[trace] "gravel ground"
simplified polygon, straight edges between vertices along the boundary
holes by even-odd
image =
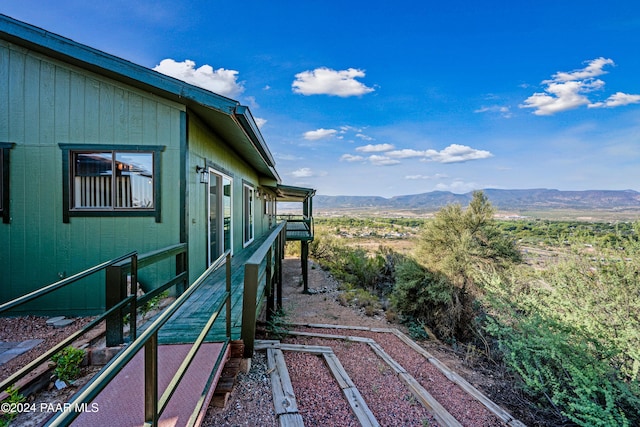
[[[9,342],[18,342],[33,339],[43,339],[44,341],[30,350],[8,361],[7,363],[0,365],[0,381],[8,378],[11,374],[38,357],[45,351],[73,333],[92,320],[91,318],[76,318],[72,324],[63,328],[56,328],[46,324],[48,317],[25,316],[23,317],[14,317],[0,318],[0,341]]]
[[[307,353],[285,352],[285,359],[295,393],[299,411],[306,426],[351,426],[355,427],[360,425],[352,411],[337,383],[329,371],[321,357]]]
[[[206,427],[216,427],[247,426],[258,427],[277,426],[272,396],[270,377],[267,371],[266,352],[255,352],[249,373],[240,372],[233,390],[225,408],[209,407],[202,425]]]
[[[366,344],[353,342],[306,337],[283,340],[290,343],[325,346],[331,347],[379,423],[384,426],[394,427],[409,426],[437,425],[429,413],[415,398],[410,391],[395,374]],[[342,422],[347,416],[341,411],[334,411],[334,407],[346,405],[348,411],[351,410],[339,389],[323,399],[318,399],[320,384],[325,388],[328,382],[335,382],[332,377],[327,381],[320,381],[318,373],[329,370],[323,366],[314,366],[312,371],[294,375],[294,372],[307,370],[309,366],[292,362],[296,362],[292,354],[285,352],[285,356],[296,395],[299,388],[310,388],[311,392],[305,398],[308,407],[322,415],[321,422],[315,423],[316,414],[303,414],[305,425],[326,426],[336,426],[351,425]]]
[[[435,366],[430,363],[421,355],[410,349],[407,345],[394,335],[389,333],[379,333],[364,331],[309,328],[299,328],[295,330],[327,334],[356,336],[374,339],[384,350],[422,385],[436,400],[464,426],[475,427],[489,427],[505,425],[498,418],[479,402],[445,377]],[[334,352],[338,353],[335,349],[337,343],[343,343],[343,340],[320,340],[325,343],[320,345],[334,346]],[[360,365],[354,365],[352,369],[358,369],[366,373],[372,371],[370,362],[367,369],[362,369]],[[295,339],[299,344],[306,340],[301,337]],[[376,354],[369,350],[376,358]]]

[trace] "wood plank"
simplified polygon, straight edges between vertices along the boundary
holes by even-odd
[[[491,400],[481,392],[459,375],[451,370],[427,351],[412,340],[402,332],[396,329],[393,333],[414,350],[423,356],[451,381],[480,402],[491,412],[506,423],[514,423],[513,425],[522,424],[509,413]]]
[[[211,401],[211,405],[218,408],[223,408],[225,407],[227,403],[231,393],[229,392],[218,392],[216,391]]]
[[[280,427],[304,427],[303,417],[297,413],[295,414],[283,414],[279,416],[279,423]]]
[[[426,408],[430,411],[438,423],[440,425],[444,427],[462,427],[462,425],[425,389],[418,382],[414,377],[407,373],[403,373],[398,376],[411,390],[414,395],[423,405]]]
[[[286,333],[290,335],[299,336],[315,337],[319,338],[332,339],[337,339],[355,342],[367,343],[368,344],[374,342],[373,339],[354,336],[339,335],[325,334],[309,332],[287,331]]]
[[[384,351],[380,345],[374,342],[368,344],[376,354],[382,359],[394,370],[396,374],[406,373],[406,371],[403,367]]]
[[[344,394],[362,427],[379,427],[380,425],[364,400],[358,389],[354,387],[343,389]]]
[[[312,354],[317,355],[322,355],[328,353],[333,353],[332,347],[310,345],[288,344],[282,343],[279,348],[284,351],[288,351],[303,352]]]
[[[341,389],[355,388],[355,384],[351,380],[343,366],[333,352],[324,354],[324,358],[326,363]]]
[[[298,413],[295,397],[286,365],[284,363],[284,357],[281,350],[277,349],[267,349],[267,364],[270,374],[274,404],[276,415],[288,413]]]

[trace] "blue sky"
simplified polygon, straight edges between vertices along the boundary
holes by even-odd
[[[316,187],[318,194],[391,196],[441,190],[460,193],[483,188],[632,189],[640,191],[640,2],[628,0],[592,1],[406,1],[402,2],[352,1],[166,1],[6,0],[0,3],[2,13],[131,61],[189,81],[235,99],[250,107],[276,160],[284,184]]]

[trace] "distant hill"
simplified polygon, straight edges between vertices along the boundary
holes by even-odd
[[[638,209],[640,214],[640,192],[632,190],[603,190],[563,191],[552,189],[527,189],[515,190],[485,189],[484,192],[495,207],[500,210],[507,211],[531,211],[560,209],[609,211],[614,210],[631,210]],[[456,194],[444,191],[435,191],[421,194],[398,196],[387,198],[372,196],[333,196],[315,195],[314,200],[314,209],[326,211],[331,210],[363,210],[374,209],[434,211],[450,203],[458,203],[466,207],[472,197],[472,192],[461,194]]]

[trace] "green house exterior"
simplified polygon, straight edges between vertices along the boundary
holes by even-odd
[[[280,180],[275,163],[249,109],[234,101],[0,14],[0,218],[0,304],[102,262],[135,250],[141,254],[186,241],[190,284],[227,248],[236,253],[275,226],[275,201]],[[77,315],[102,311],[105,305],[104,278],[87,279],[24,306],[21,312]],[[139,280],[143,288],[176,267],[175,263],[167,262],[140,272]]]

